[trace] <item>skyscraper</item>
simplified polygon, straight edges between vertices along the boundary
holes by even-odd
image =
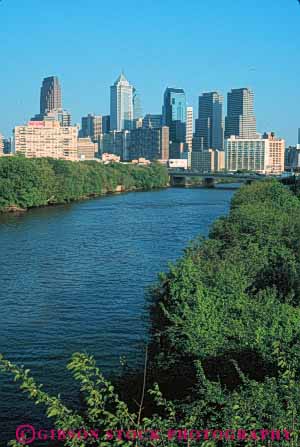
[[[162,110],[163,114],[163,125],[169,127],[170,131],[170,141],[174,143],[178,143],[185,142],[186,128],[186,98],[185,93],[183,89],[171,88],[166,88],[164,95],[164,101]]]
[[[52,112],[55,109],[62,109],[61,87],[59,81],[57,77],[51,76],[53,77],[48,77],[44,79],[41,89],[40,100],[40,115],[43,116],[48,112]]]
[[[247,88],[242,88],[240,89],[234,89],[228,93],[227,108],[227,116],[225,122],[225,138],[229,138],[233,135],[242,138],[248,138],[252,139],[257,137],[256,126],[256,119],[254,113],[254,95],[252,91]]]
[[[193,107],[187,107],[186,112],[186,145],[187,143],[188,151],[191,152],[192,151],[193,133]]]
[[[140,95],[139,95],[138,91],[134,88],[133,89],[133,119],[135,119],[135,120],[143,117],[143,113]]]
[[[129,130],[132,128],[133,114],[133,88],[125,77],[123,73],[122,73],[111,88],[110,105],[110,129],[111,131],[115,130],[119,131],[124,130]]]
[[[216,92],[211,92],[207,93],[203,93],[199,98],[198,113],[198,119],[196,119],[195,134],[193,150],[200,151],[211,149],[223,150],[223,141],[224,137],[223,126],[223,96]]]
[[[90,137],[93,142],[99,142],[100,137],[102,133],[102,116],[100,115],[98,116],[91,114],[86,115],[88,116],[82,117],[82,124],[80,132],[80,136],[81,138],[85,138]]]

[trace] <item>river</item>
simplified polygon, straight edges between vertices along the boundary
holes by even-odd
[[[98,364],[106,374],[120,367],[120,356],[126,356],[130,364],[141,361],[141,347],[146,334],[145,310],[145,290],[156,281],[158,272],[167,269],[168,262],[176,260],[190,241],[199,234],[206,235],[211,224],[217,217],[226,213],[234,191],[225,189],[171,189],[115,195],[68,205],[32,210],[22,215],[1,215],[0,220],[0,288],[2,306],[0,316],[0,351],[10,360],[31,369],[34,376],[51,393],[61,393],[66,402],[72,405],[78,397],[78,391],[65,367],[73,352],[87,352],[94,355]],[[14,431],[19,424],[37,424],[40,428],[45,422],[41,417],[42,411],[21,394],[9,376],[0,374],[0,440],[5,441],[14,438]]]

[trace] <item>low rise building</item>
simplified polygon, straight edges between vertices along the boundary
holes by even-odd
[[[98,144],[93,142],[90,137],[85,137],[87,138],[78,138],[78,147],[77,145],[78,156],[79,160],[83,161],[86,160],[94,160],[98,151]]]
[[[168,163],[168,167],[172,169],[188,169],[188,160],[187,158],[185,159],[169,159]]]
[[[106,164],[106,163],[110,163],[114,162],[115,163],[119,163],[120,161],[120,156],[114,155],[116,154],[107,153],[103,153],[101,157],[102,162]]]
[[[212,149],[205,151],[192,151],[191,156],[191,165],[192,169],[204,173],[214,172],[218,172],[224,170],[225,166],[225,153],[226,152]]]
[[[15,153],[23,155],[30,158],[36,158],[47,157],[74,160],[78,160],[77,149],[78,128],[74,126],[62,127],[58,121],[46,120],[42,121],[31,121],[26,125],[20,126],[16,126],[14,130],[13,144]]]

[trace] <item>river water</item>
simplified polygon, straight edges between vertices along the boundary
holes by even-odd
[[[199,234],[206,235],[211,224],[217,217],[226,213],[234,191],[225,189],[195,189],[171,189],[115,195],[69,205],[33,210],[23,215],[8,215],[0,217],[0,290],[1,298],[0,327],[0,351],[10,360],[31,369],[33,376],[51,393],[60,393],[68,404],[73,405],[78,396],[78,390],[65,367],[72,353],[78,351],[93,354],[102,370],[107,373],[120,367],[120,357],[126,356],[128,363],[136,364],[142,359],[141,348],[146,333],[145,308],[145,290],[156,281],[158,272],[167,269],[168,262],[176,260],[190,241]],[[0,445],[13,438],[16,427],[21,424],[37,424],[40,428],[45,422],[42,417],[43,412],[18,391],[17,384],[13,383],[9,375],[0,374]]]

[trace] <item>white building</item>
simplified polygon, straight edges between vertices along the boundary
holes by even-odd
[[[188,149],[189,153],[190,152],[192,151],[193,135],[193,107],[187,107],[186,110],[186,142]]]
[[[263,138],[251,139],[244,139],[232,136],[226,140],[225,149],[225,170],[232,171],[245,170],[268,174],[281,174],[284,170],[284,164],[285,142],[283,139],[277,139],[273,133],[271,134],[265,134]]]
[[[78,160],[77,150],[78,128],[74,126],[61,127],[59,121],[31,121],[26,125],[14,127],[14,139],[13,144],[15,152],[30,158],[34,158],[47,157],[74,160]]]
[[[128,81],[122,73],[111,88],[110,105],[110,130],[112,131],[116,130],[117,131],[128,130],[132,129],[133,121],[133,87]]]

